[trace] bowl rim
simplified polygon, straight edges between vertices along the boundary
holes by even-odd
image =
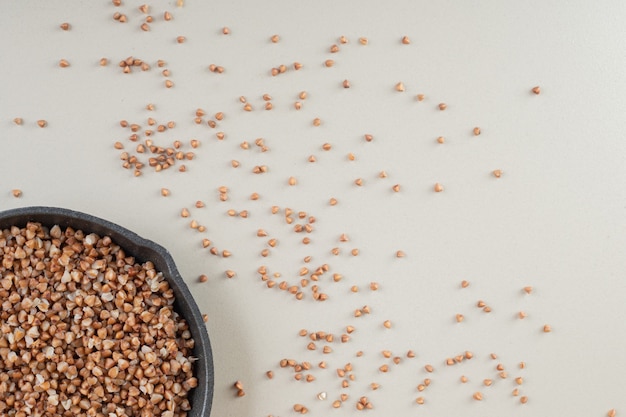
[[[95,233],[101,236],[108,236],[127,253],[142,262],[151,261],[167,280],[175,295],[175,310],[187,321],[195,343],[192,354],[199,359],[194,363],[194,373],[198,380],[198,385],[190,394],[191,410],[187,413],[187,417],[206,417],[210,415],[214,390],[214,368],[210,340],[200,311],[188,287],[179,272],[172,256],[166,248],[148,239],[143,238],[136,233],[115,223],[93,215],[66,208],[46,206],[29,206],[0,211],[0,230],[14,226],[23,227],[29,222],[36,222],[48,227],[57,224],[64,228],[69,227],[89,233]]]

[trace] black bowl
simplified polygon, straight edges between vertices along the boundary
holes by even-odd
[[[213,395],[214,383],[214,372],[211,347],[209,339],[202,316],[187,286],[180,275],[172,257],[166,249],[159,245],[143,238],[131,231],[113,223],[91,215],[63,208],[37,206],[13,209],[0,212],[0,229],[5,229],[14,226],[23,227],[29,222],[37,222],[48,227],[58,225],[62,228],[70,227],[82,230],[85,234],[94,233],[100,236],[108,236],[128,254],[135,257],[138,262],[151,261],[167,280],[175,295],[174,309],[187,321],[195,343],[192,355],[199,359],[194,363],[194,374],[198,380],[198,386],[190,392],[189,399],[192,408],[188,413],[188,417],[208,417],[210,413]]]

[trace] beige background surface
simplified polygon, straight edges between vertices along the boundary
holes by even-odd
[[[118,9],[109,2],[21,1],[2,2],[0,49],[0,209],[46,204],[84,211],[118,223],[170,249],[201,310],[209,315],[208,330],[213,346],[216,379],[213,416],[289,416],[295,403],[305,404],[311,416],[354,416],[356,399],[365,394],[374,406],[369,416],[604,416],[611,407],[626,414],[625,358],[625,176],[626,38],[623,27],[626,5],[620,1],[397,1],[392,3],[368,1],[186,1],[181,9],[172,1],[150,3],[151,31],[141,32],[140,2],[126,1]],[[157,173],[147,167],[138,179],[122,167],[115,141],[134,151],[129,131],[118,126],[122,119],[145,126],[148,116],[177,126],[153,138],[164,147],[180,139],[188,150],[191,137],[202,141],[185,173],[172,169]],[[317,283],[330,299],[313,302],[309,285],[301,302],[282,290],[266,288],[256,271],[261,264],[295,286],[305,256],[312,255],[311,271],[327,262],[331,270]],[[307,350],[299,329],[343,334],[346,324],[357,328],[348,344],[332,343],[333,354]],[[309,246],[284,221],[284,215],[269,212],[274,205],[317,217]],[[328,363],[328,370],[315,369],[313,383],[294,381],[292,372],[278,367],[281,358]],[[226,114],[216,130],[193,122],[195,109]],[[123,74],[117,62],[131,55],[150,63],[150,71]],[[356,380],[345,390],[334,370],[352,362]],[[204,237],[233,254],[228,258],[212,256],[200,243]],[[443,361],[470,349],[476,358],[448,368]],[[519,391],[530,400],[523,406],[511,395],[517,375],[525,379]],[[165,60],[175,87],[166,89],[158,59]],[[237,399],[231,385],[241,379],[248,395]],[[380,354],[384,348],[404,359],[396,366]],[[333,55],[328,50],[343,34],[349,42]],[[351,397],[339,410],[330,405],[344,391]],[[369,304],[372,314],[355,319],[353,310]],[[265,259],[260,254],[271,237],[279,241]],[[415,387],[427,376],[434,382],[420,395]],[[228,209],[250,211],[247,219],[227,216]],[[229,201],[219,201],[217,187],[229,186]],[[264,93],[272,95],[273,111],[262,110]],[[302,90],[309,92],[299,112],[293,106]],[[272,78],[270,68],[286,64],[288,72]],[[495,367],[501,361],[510,377],[498,379]],[[201,234],[188,226],[193,218],[208,229]],[[488,315],[474,306],[482,299],[494,310]],[[115,11],[127,14],[127,24],[112,20]],[[207,71],[211,63],[225,67],[223,75]],[[252,174],[254,165],[268,165],[265,175]],[[246,96],[254,111],[245,112],[239,97]],[[264,138],[268,153],[254,145],[255,138]],[[470,398],[479,389],[485,398],[479,403]],[[432,192],[436,181],[446,187],[443,193]],[[436,370],[429,376],[422,367],[430,362]],[[185,220],[178,215],[185,206],[192,214]],[[265,239],[255,236],[259,227],[269,232]],[[344,275],[340,283],[332,283],[331,273]],[[369,290],[371,280],[381,284],[377,293]],[[49,121],[45,130],[36,126],[38,118]],[[481,386],[484,378],[495,378],[492,387]],[[165,9],[174,15],[170,22],[162,21]],[[64,21],[73,25],[67,33],[58,27]],[[529,91],[536,84],[543,89],[538,97]],[[60,58],[70,61],[68,69],[57,66]],[[490,174],[495,168],[504,171],[500,180]],[[104,68],[97,63],[103,56],[112,61]],[[298,179],[296,187],[286,185],[290,175]],[[22,189],[23,197],[13,198],[11,189]],[[463,324],[454,321],[457,312],[466,315]],[[206,284],[196,282],[201,273],[210,277]],[[404,356],[409,348],[418,354],[413,360]],[[162,186],[172,191],[168,198],[160,196]],[[521,309],[529,314],[525,320],[515,319]],[[237,271],[233,279],[224,278],[227,269]],[[551,324],[553,333],[543,334],[543,324]],[[323,61],[333,58],[336,65],[326,69]],[[297,73],[291,66],[296,60],[304,65]],[[315,398],[320,391],[328,393],[325,402]],[[372,143],[362,140],[365,132],[374,135]],[[527,284],[535,289],[530,296],[522,292]],[[242,141],[251,142],[249,151],[239,148]],[[376,392],[368,387],[372,381],[382,385]],[[368,37],[368,46],[359,45],[358,37]],[[482,135],[472,136],[474,126],[481,126]],[[441,101],[449,106],[443,113],[436,108]],[[468,289],[459,288],[463,279],[472,282]],[[226,139],[217,141],[215,132],[224,131]],[[276,33],[282,38],[275,45],[269,38]],[[406,258],[395,258],[397,249],[406,252]],[[274,370],[274,380],[264,377],[267,370]],[[390,362],[388,374],[377,368]],[[393,88],[403,81],[405,93]],[[338,242],[342,232],[351,240]],[[22,127],[11,121],[23,117]],[[425,405],[414,403],[422,394]],[[207,207],[193,207],[201,199]]]

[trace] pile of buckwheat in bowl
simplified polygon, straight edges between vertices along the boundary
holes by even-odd
[[[188,417],[209,416],[213,392],[213,366],[209,340],[199,311],[167,250],[115,224],[76,211],[47,207],[33,207],[0,212],[0,332],[0,415],[13,417],[48,416],[133,417],[137,416]]]

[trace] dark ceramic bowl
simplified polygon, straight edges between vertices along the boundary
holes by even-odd
[[[48,207],[25,207],[0,212],[0,229],[5,229],[13,226],[24,227],[27,222],[37,222],[48,227],[58,225],[62,228],[70,227],[82,230],[85,234],[94,233],[100,236],[108,236],[128,254],[135,257],[138,262],[152,261],[158,271],[162,272],[175,294],[175,301],[174,308],[187,321],[195,343],[193,355],[199,359],[194,363],[194,374],[198,380],[198,386],[190,392],[189,399],[192,408],[187,417],[209,417],[212,402],[214,383],[214,372],[211,348],[209,338],[200,311],[189,290],[179,273],[172,257],[165,248],[136,234],[114,223],[83,213],[62,208]]]

